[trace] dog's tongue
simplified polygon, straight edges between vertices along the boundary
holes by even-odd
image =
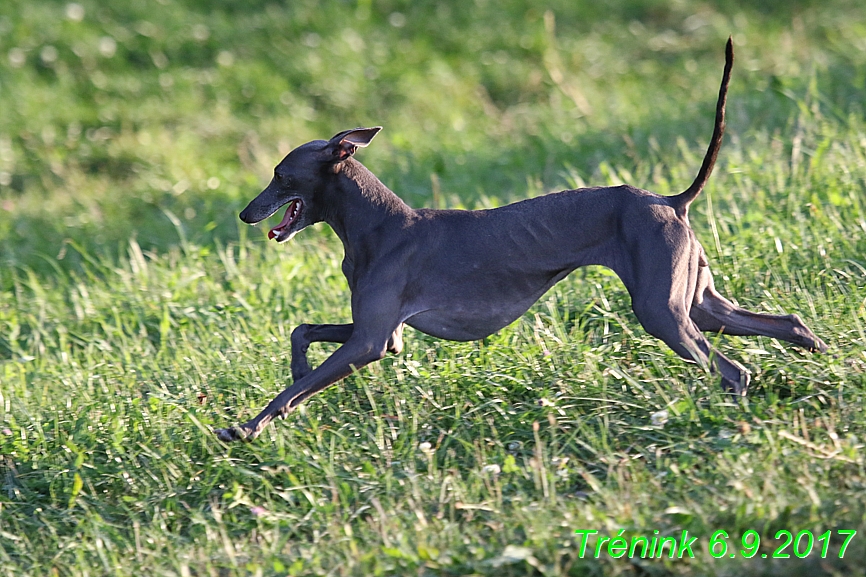
[[[282,230],[292,222],[293,218],[293,210],[297,201],[292,201],[288,206],[280,223],[269,231],[268,238],[273,239],[277,237]]]

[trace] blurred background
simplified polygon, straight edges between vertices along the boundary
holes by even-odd
[[[4,0],[0,8],[0,265],[46,271],[77,266],[84,254],[117,255],[134,237],[145,250],[163,250],[183,239],[200,246],[238,238],[237,212],[265,185],[273,166],[294,146],[356,126],[383,125],[386,130],[358,158],[412,206],[481,207],[585,183],[604,184],[624,179],[664,194],[677,191],[691,181],[709,136],[727,36],[733,35],[737,54],[730,99],[729,142],[745,138],[757,143],[781,134],[788,147],[801,102],[817,104],[833,118],[862,117],[866,74],[866,21],[862,4],[855,0],[765,2],[744,0],[696,1],[612,0],[605,2],[485,0],[422,2],[391,0],[294,1],[164,0],[94,1]],[[693,168],[669,170],[665,160],[685,158]]]

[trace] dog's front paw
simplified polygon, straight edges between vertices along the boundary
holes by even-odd
[[[251,436],[244,431],[241,427],[232,427],[228,428],[224,428],[213,430],[219,440],[226,443],[229,443],[238,441],[251,440]]]

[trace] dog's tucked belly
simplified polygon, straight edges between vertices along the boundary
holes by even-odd
[[[453,311],[443,310],[426,311],[415,315],[404,321],[410,326],[427,334],[438,338],[455,341],[465,341],[482,339],[494,333],[512,322],[525,312],[526,308],[514,314],[507,314],[501,310],[499,315],[489,314],[470,314],[464,315]]]
[[[515,285],[505,285],[511,290],[503,291],[503,285],[495,286],[483,283],[475,284],[472,289],[460,290],[459,286],[451,285],[447,287],[441,286],[433,299],[431,295],[421,301],[437,303],[433,306],[407,317],[404,322],[410,326],[434,337],[456,341],[478,340],[487,337],[518,319],[546,292],[573,269],[569,268],[537,277],[535,283],[523,283],[522,290],[515,290]]]

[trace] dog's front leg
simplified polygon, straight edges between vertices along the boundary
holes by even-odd
[[[354,328],[353,323],[336,325],[332,324],[300,324],[291,334],[291,366],[293,381],[297,381],[304,377],[312,371],[307,358],[307,352],[311,343],[318,342],[346,343],[352,335]],[[402,333],[403,327],[401,323],[390,337],[387,347],[388,352],[398,354],[403,350]]]
[[[293,381],[297,382],[312,371],[307,358],[307,352],[311,343],[318,342],[346,343],[352,335],[354,324],[302,324],[295,328],[291,335],[291,368]]]
[[[283,417],[304,400],[366,365],[384,357],[395,329],[388,330],[360,331],[356,329],[348,340],[318,367],[283,391],[256,417],[243,425],[230,428],[220,429],[214,431],[222,441],[249,440],[256,438],[267,425],[276,417]]]

